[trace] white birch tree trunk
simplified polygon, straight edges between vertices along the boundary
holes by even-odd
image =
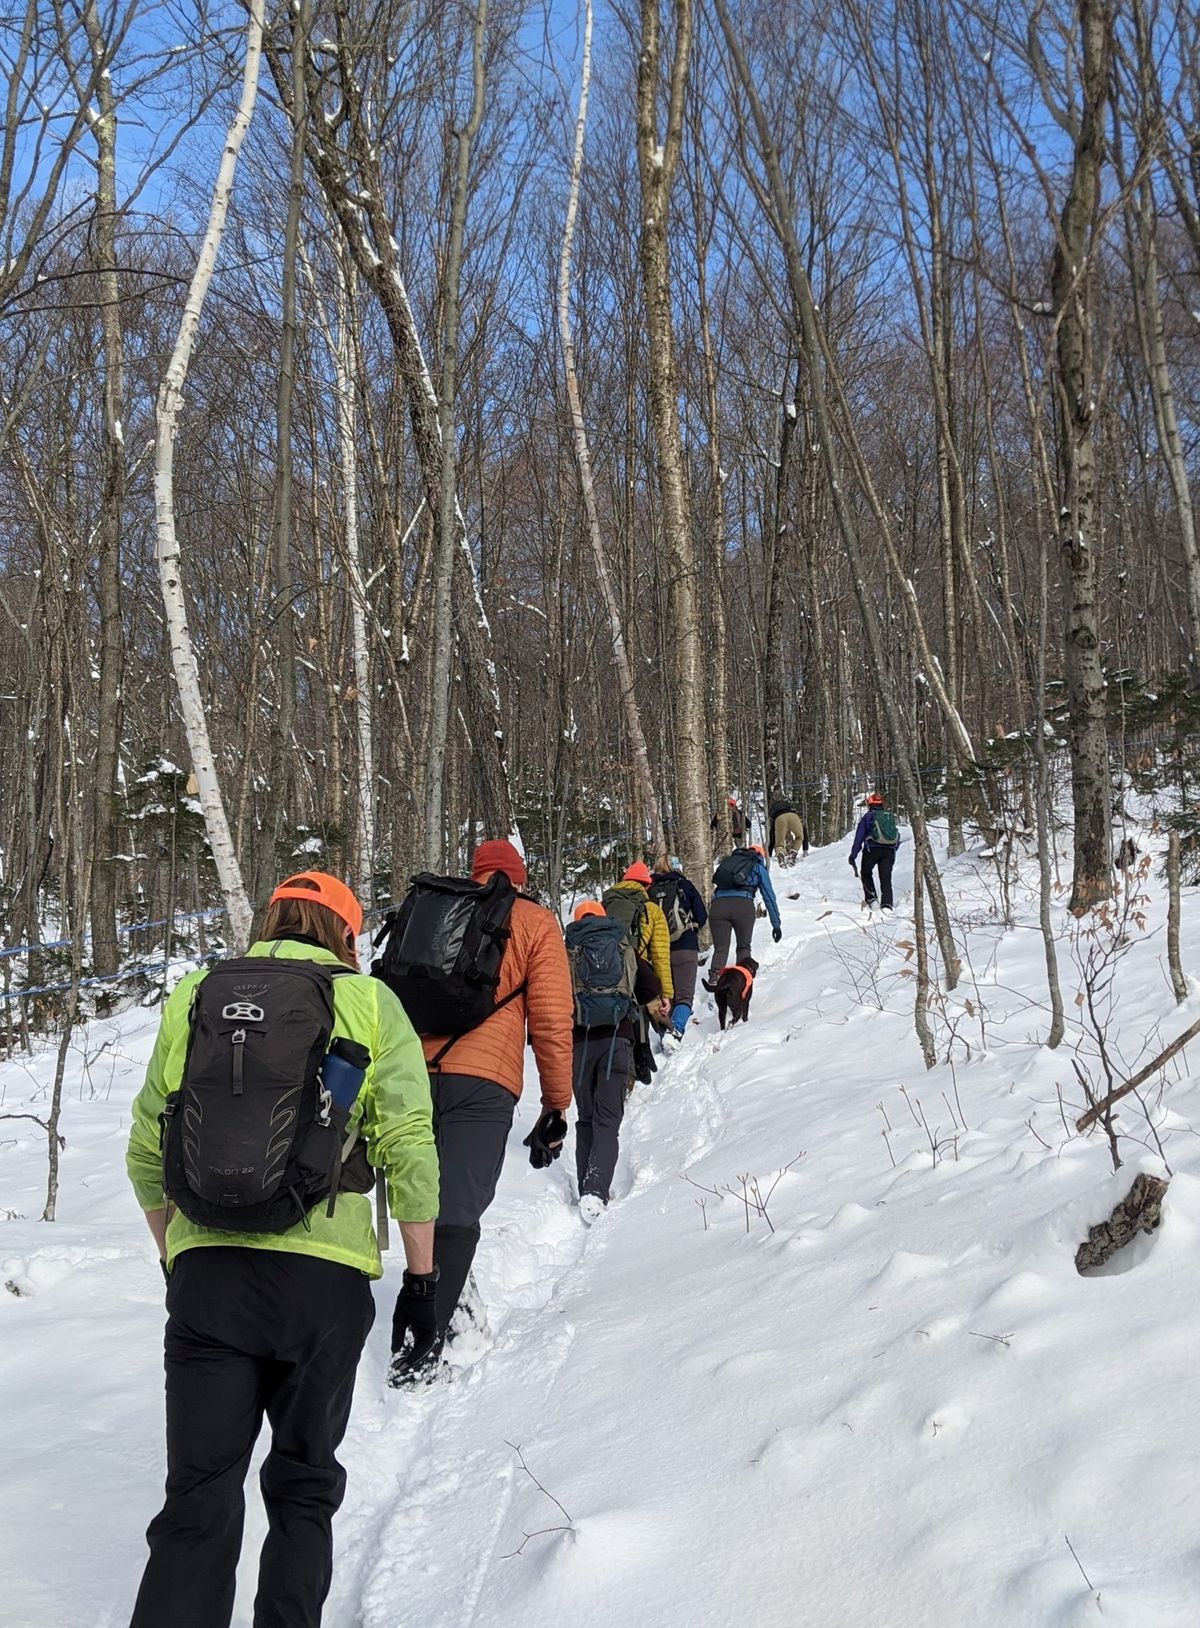
[[[256,101],[263,34],[265,0],[251,0],[240,104],[227,134],[215,184],[209,218],[170,361],[158,393],[154,477],[157,559],[172,660],[182,716],[207,834],[229,918],[231,948],[243,949],[249,941],[252,915],[223,802],[202,697],[198,665],[189,629],[174,511],[173,454],[176,425],[183,401],[183,389],[204,302],[220,247],[239,153]]]
[[[354,267],[345,270],[338,261],[338,328],[335,359],[339,436],[343,486],[345,544],[351,579],[352,651],[355,692],[355,712],[358,749],[357,782],[358,787],[356,877],[359,898],[367,910],[374,901],[375,837],[374,807],[375,781],[370,656],[366,607],[366,591],[361,572],[358,536],[356,418],[354,336]]]
[[[591,49],[593,26],[593,0],[586,0],[580,88],[568,204],[560,260],[558,292],[558,318],[577,463],[593,564],[608,618],[614,658],[641,801],[651,828],[655,859],[667,860],[667,844],[661,809],[650,766],[648,750],[637,699],[635,678],[624,634],[620,609],[607,565],[596,502],[587,434],[583,416],[570,317],[571,258],[580,191],[591,75]]]

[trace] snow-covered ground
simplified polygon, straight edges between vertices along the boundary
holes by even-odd
[[[413,1397],[383,1388],[390,1306],[401,1260],[391,1259],[342,1457],[349,1472],[327,1628],[728,1628],[1083,1628],[1194,1628],[1200,1620],[1200,1145],[1200,1043],[1148,1090],[1147,1102],[1173,1174],[1163,1227],[1106,1276],[1079,1277],[1073,1252],[1141,1169],[1163,1164],[1139,1104],[1122,1105],[1124,1168],[1114,1177],[1105,1138],[1068,1132],[1084,1101],[1072,1065],[1079,1029],[1056,1054],[1044,1051],[1044,958],[1031,893],[1017,889],[1017,927],[998,925],[995,868],[977,855],[952,862],[945,877],[971,966],[933,1026],[943,1064],[926,1074],[911,1027],[910,847],[901,851],[897,919],[864,926],[841,844],[776,877],[786,936],[774,948],[762,923],[752,1024],[719,1036],[710,1011],[629,1107],[614,1205],[589,1232],[573,1207],[569,1156],[544,1174],[530,1170],[520,1144],[537,1106],[527,1092],[477,1264],[495,1343],[453,1383]],[[127,1620],[162,1483],[161,1278],[122,1171],[129,1103],[153,1040],[154,1016],[138,1012],[80,1033],[70,1072],[60,1221],[39,1224],[45,1146],[27,1121],[0,1122],[0,1520],[3,1628],[115,1628]],[[1112,1038],[1130,1072],[1197,1016],[1198,1001],[1176,1008],[1165,973],[1164,894],[1157,876],[1116,975]],[[48,1055],[0,1069],[1,1111],[36,1106],[53,1069]],[[237,1623],[248,1624],[262,1514],[252,1485]],[[1184,965],[1200,973],[1200,899],[1184,895]],[[1059,904],[1063,987],[1073,1025],[1080,978]],[[743,1178],[757,1180],[769,1220],[741,1198]]]

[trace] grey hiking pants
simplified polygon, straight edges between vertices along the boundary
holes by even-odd
[[[729,963],[730,938],[736,935],[736,960],[750,954],[756,916],[753,896],[732,895],[714,898],[710,909],[709,920],[713,944],[713,953],[709,978],[713,978]]]
[[[579,1195],[593,1194],[608,1202],[619,1149],[619,1135],[624,1111],[627,1087],[633,1078],[632,1043],[618,1035],[594,1034],[575,1038],[573,1076],[576,1113],[576,1161]]]
[[[694,1005],[698,966],[698,951],[694,949],[680,949],[672,948],[670,955],[675,1005],[683,1004],[690,1008]]]
[[[493,1201],[516,1106],[516,1097],[497,1082],[470,1075],[432,1073],[430,1079],[434,1116],[434,1134],[440,1165],[440,1204],[435,1230],[435,1261],[439,1269],[436,1302],[438,1330],[445,1334],[467,1280],[479,1240],[481,1217]]]

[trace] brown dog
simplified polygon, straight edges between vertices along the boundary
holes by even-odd
[[[758,968],[758,962],[748,955],[744,960],[723,968],[717,978],[714,990],[721,1031],[725,1031],[727,1015],[731,1021],[731,1026],[739,1022],[747,1022],[754,981]]]

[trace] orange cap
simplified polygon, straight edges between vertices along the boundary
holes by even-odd
[[[761,845],[755,844],[752,847],[752,851],[756,853],[765,859],[766,855],[765,849]]]
[[[644,861],[638,861],[626,869],[622,878],[623,881],[633,881],[648,887],[653,881],[653,876]]]
[[[593,916],[604,916],[606,912],[602,904],[594,900],[584,900],[575,909],[573,919],[577,922]]]
[[[356,938],[361,932],[363,924],[363,910],[353,891],[343,883],[329,874],[317,871],[306,871],[286,878],[274,891],[269,902],[273,904],[279,900],[292,899],[322,904],[343,921]]]

